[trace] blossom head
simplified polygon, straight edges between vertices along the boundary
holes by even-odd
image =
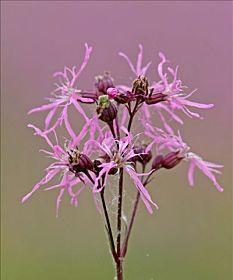
[[[78,102],[90,103],[94,101],[89,98],[83,98],[81,95],[81,91],[76,88],[75,84],[86,66],[89,60],[92,48],[85,44],[85,57],[78,71],[75,66],[71,69],[67,67],[65,67],[63,72],[58,72],[54,73],[54,77],[59,77],[59,83],[56,83],[56,88],[51,97],[47,99],[51,102],[50,103],[33,109],[29,111],[29,114],[36,112],[49,111],[45,119],[45,126],[44,131],[47,133],[51,132],[60,125],[64,122],[67,123],[68,115],[67,110],[70,105],[73,105],[76,109],[83,117],[85,121],[89,121],[89,119],[84,111]],[[60,111],[59,117],[58,117],[53,126],[51,126],[51,122],[55,115],[57,111]]]
[[[62,178],[60,183],[47,189],[60,189],[57,201],[57,210],[60,204],[62,195],[67,192],[71,198],[71,203],[77,206],[77,197],[87,184],[91,186],[94,195],[99,193],[106,187],[108,176],[119,176],[125,172],[131,179],[147,209],[151,214],[154,206],[158,208],[151,198],[146,186],[151,176],[162,168],[169,170],[183,162],[189,162],[188,178],[190,185],[194,184],[194,171],[196,167],[210,179],[219,191],[223,190],[216,180],[215,174],[222,173],[218,170],[223,166],[203,160],[200,156],[190,151],[192,149],[182,140],[180,133],[176,135],[172,128],[172,120],[183,125],[183,121],[174,111],[181,111],[190,117],[202,118],[199,114],[190,110],[190,108],[207,109],[213,107],[213,104],[203,104],[188,100],[195,91],[186,95],[186,88],[178,77],[178,67],[174,68],[164,66],[169,62],[163,53],[159,53],[160,59],[157,69],[160,80],[156,81],[148,78],[147,71],[151,64],[142,65],[143,55],[143,48],[139,44],[139,51],[135,66],[125,53],[119,53],[127,62],[134,75],[130,85],[116,85],[108,71],[95,77],[95,88],[91,91],[81,90],[78,86],[78,78],[88,63],[92,49],[86,43],[84,60],[79,69],[65,67],[64,71],[53,74],[59,79],[55,90],[49,99],[50,103],[31,110],[29,113],[43,111],[48,111],[45,121],[45,125],[43,131],[31,125],[37,134],[44,138],[50,147],[50,151],[45,151],[54,161],[45,171],[45,177],[35,185],[31,192],[22,199],[24,203],[35,191],[52,180],[58,173]],[[50,133],[55,132],[63,123],[70,137],[69,145],[62,148],[59,144],[56,136],[56,144],[53,144],[50,138]],[[85,122],[80,132],[76,134],[75,130],[69,121],[68,109],[71,104],[83,118]],[[147,137],[147,145],[143,143],[136,143],[132,123],[139,111],[141,111],[140,133]],[[152,115],[155,111],[158,115],[162,128],[154,126]],[[89,118],[83,108],[83,103],[89,106],[93,115]],[[80,191],[74,192],[72,186],[81,185]],[[80,150],[80,142],[85,138],[87,140]],[[153,156],[153,160],[149,173],[147,167]],[[140,162],[143,173],[137,173]],[[169,115],[169,121],[165,116]]]
[[[188,161],[190,164],[188,173],[188,177],[190,185],[193,186],[194,182],[193,176],[195,167],[196,167],[205,175],[211,180],[218,191],[222,192],[223,188],[219,185],[215,177],[214,173],[220,174],[221,173],[218,169],[224,166],[206,161],[196,154],[190,151],[190,147],[184,142],[180,134],[176,135],[167,133],[161,130],[153,130],[151,126],[149,126],[149,132],[147,132],[147,135],[153,138],[154,142],[157,146],[157,151],[161,153],[168,150],[169,152],[164,155],[159,157],[159,159],[154,158],[155,163],[152,164],[152,168],[154,167],[156,170],[163,167],[167,169],[173,168],[177,165],[182,161]]]

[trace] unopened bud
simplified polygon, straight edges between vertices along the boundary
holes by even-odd
[[[130,102],[134,100],[135,100],[135,96],[132,92],[128,91],[125,92],[119,91],[117,96],[113,99],[117,102],[121,104],[125,104]]]
[[[95,81],[95,86],[98,90],[100,92],[104,94],[108,94],[107,93],[108,88],[114,87],[114,83],[113,85],[114,80],[113,79],[108,72],[105,72],[104,75],[100,75],[95,77],[96,83]]]
[[[118,90],[115,88],[108,88],[107,92],[107,96],[108,94],[109,98],[113,98],[117,97],[118,93]]]
[[[171,152],[164,156],[162,166],[163,167],[167,169],[170,169],[174,167],[179,164],[179,162],[184,158],[177,155],[179,155],[179,151],[176,152]]]
[[[163,155],[157,155],[154,159],[152,163],[152,169],[156,171],[157,170],[161,168],[163,164]]]
[[[110,101],[107,95],[103,95],[101,96],[100,96],[98,101],[97,113],[99,117],[99,119],[107,123],[110,123],[116,118],[117,114],[117,109],[115,105],[112,101]]]
[[[150,105],[155,104],[160,102],[165,101],[167,96],[162,93],[156,93],[158,94],[153,94],[145,99],[146,104]]]
[[[81,153],[77,150],[70,150],[72,151],[68,151],[69,159],[68,157],[69,163],[69,168],[71,172],[75,173],[84,172],[84,173],[88,171],[88,170],[92,171],[94,167],[93,163],[89,157],[84,154]]]

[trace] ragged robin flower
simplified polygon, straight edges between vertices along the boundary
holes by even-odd
[[[48,184],[54,177],[60,174],[61,180],[58,184],[48,187],[44,190],[58,189],[60,190],[57,199],[56,205],[57,211],[57,216],[61,200],[61,199],[65,192],[67,192],[71,199],[71,204],[76,205],[78,203],[77,199],[82,190],[86,187],[87,184],[92,184],[91,180],[93,175],[89,172],[93,172],[93,164],[88,156],[89,150],[85,146],[82,152],[78,151],[77,147],[68,147],[63,148],[57,143],[54,145],[51,141],[47,135],[38,128],[32,125],[28,125],[35,130],[35,134],[40,136],[45,139],[50,148],[50,151],[42,150],[45,153],[51,158],[53,159],[53,163],[50,164],[45,170],[46,174],[33,188],[28,194],[23,197],[22,202],[26,201],[39,189],[44,185]],[[73,187],[81,185],[76,192]],[[72,146],[72,142],[69,143]]]
[[[33,109],[29,111],[29,114],[36,112],[49,111],[45,119],[45,125],[44,132],[48,133],[54,130],[57,126],[61,125],[63,121],[67,124],[68,120],[68,114],[67,109],[72,103],[77,110],[88,123],[89,119],[83,109],[79,102],[90,103],[94,101],[89,98],[84,98],[80,95],[80,91],[75,87],[76,82],[82,72],[88,63],[92,48],[85,44],[85,48],[86,50],[84,59],[79,70],[76,70],[76,67],[71,68],[65,67],[63,72],[56,72],[53,77],[59,77],[60,82],[56,84],[56,90],[52,93],[52,97],[48,98],[50,103]],[[60,108],[60,112],[59,116],[52,127],[51,125],[52,119],[56,113]]]
[[[106,186],[107,179],[113,169],[119,170],[121,167],[127,173],[140,193],[142,199],[148,211],[151,213],[153,212],[151,205],[152,205],[158,208],[157,204],[153,202],[148,191],[141,182],[140,177],[143,176],[148,175],[146,172],[141,174],[137,173],[133,166],[133,158],[137,157],[145,153],[135,153],[135,149],[132,136],[129,134],[119,140],[116,140],[111,137],[106,138],[100,143],[96,141],[92,141],[88,144],[92,144],[94,143],[101,156],[104,155],[104,158],[107,158],[107,161],[100,164],[98,167],[100,170],[95,183],[95,188],[94,186],[96,192],[100,192],[102,188]],[[99,188],[100,182],[104,177],[104,182],[101,188]]]

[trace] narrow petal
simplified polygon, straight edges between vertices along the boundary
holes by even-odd
[[[166,76],[167,75],[163,74],[163,66],[167,61],[164,54],[161,52],[160,51],[159,55],[162,61],[159,63],[158,68],[158,73],[160,77],[163,82],[164,86],[167,87],[168,85],[167,78],[166,80]]]
[[[139,50],[140,50],[138,54],[136,69],[137,69],[137,74],[138,76],[142,75],[141,71],[142,63],[143,49],[143,47],[140,43],[139,45]]]
[[[52,103],[44,105],[43,105],[39,107],[37,107],[33,109],[32,109],[27,113],[30,114],[35,112],[39,112],[48,110],[53,109],[53,108],[58,106],[60,104],[56,103]]]
[[[75,96],[74,94],[71,98],[71,101],[72,103],[80,114],[84,117],[85,121],[89,121],[89,119],[86,115],[80,104],[79,104],[75,98]]]
[[[193,159],[193,161],[200,170],[212,181],[216,188],[219,192],[223,192],[223,188],[220,186],[216,180],[215,176],[213,174],[208,168],[205,164],[205,162],[199,159]]]
[[[204,109],[209,109],[214,107],[214,104],[207,104],[199,103],[187,100],[188,99],[182,99],[182,103],[188,106],[199,108]]]
[[[76,139],[77,137],[75,133],[71,127],[71,126],[68,119],[67,105],[66,105],[63,110],[63,116],[65,124],[67,131],[68,132],[72,139]]]
[[[31,197],[33,193],[37,190],[43,185],[49,182],[60,170],[58,169],[54,169],[52,170],[47,172],[46,176],[43,178],[42,179],[40,182],[35,185],[31,191],[32,192],[30,192],[22,198],[22,203],[23,203]]]
[[[129,175],[132,179],[133,180],[135,185],[140,192],[142,198],[149,212],[151,213],[154,212],[150,210],[152,210],[149,203],[147,202],[149,202],[153,205],[158,209],[158,208],[157,204],[153,202],[148,191],[147,190],[143,185],[139,178],[138,177],[135,171],[128,167],[124,167],[124,168]]]
[[[141,75],[145,76],[146,73],[152,62],[148,62],[146,66],[141,69]]]
[[[58,197],[57,195],[56,204],[56,216],[58,219],[59,210],[63,195],[64,195],[65,189],[66,188],[62,188],[60,191]]]
[[[93,190],[93,192],[100,192],[106,184],[106,179],[107,181],[108,174],[112,168],[116,165],[115,162],[109,162],[111,163],[106,163],[101,165],[102,169],[99,173],[98,177],[96,179],[95,184]],[[100,181],[103,176],[105,176],[104,178],[104,182],[102,186],[100,187],[102,188],[98,188],[100,184]]]
[[[192,186],[194,186],[194,178],[193,178],[195,166],[196,165],[192,162],[191,161],[188,172],[188,176],[189,184]]]
[[[92,47],[89,47],[87,43],[85,43],[85,56],[82,64],[81,65],[81,66],[75,77],[77,79],[82,72],[86,66],[90,58],[90,55],[92,51]],[[71,86],[73,86],[74,82],[75,81],[71,82]]]
[[[132,63],[128,57],[128,55],[127,57],[124,53],[120,52],[119,51],[119,55],[123,57],[127,62],[129,66],[133,73],[135,73],[136,76],[137,74],[137,72]]]
[[[31,124],[28,124],[29,129],[30,128],[33,128],[35,131],[35,135],[38,135],[45,139],[48,145],[53,148],[53,144],[52,143],[49,139],[47,135],[38,128]]]
[[[73,136],[73,140],[71,146],[74,147],[80,144],[80,143],[86,135],[88,131],[90,124],[91,123],[86,123],[83,127],[81,131],[78,136],[74,137]],[[86,151],[87,150],[83,150],[84,154]]]
[[[50,124],[51,120],[56,112],[57,108],[57,106],[53,108],[48,114],[45,119],[45,130],[47,130]]]

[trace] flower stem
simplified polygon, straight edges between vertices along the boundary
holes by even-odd
[[[117,280],[123,280],[123,266],[122,261],[120,258],[119,260],[116,264],[117,276]]]
[[[129,107],[129,113],[130,117],[129,119],[128,128],[127,128],[129,132],[130,132],[133,120],[134,117],[138,109],[139,103],[139,101],[137,100],[134,108],[132,112],[131,109],[131,107]]]
[[[100,193],[103,209],[104,214],[106,223],[106,229],[108,234],[110,246],[111,252],[113,257],[116,263],[118,260],[118,258],[116,253],[114,241],[112,231],[109,217],[105,201],[104,194],[104,187],[103,189]]]
[[[123,168],[120,168],[119,183],[119,187],[118,204],[117,222],[117,255],[119,259],[121,256],[121,224],[122,210],[123,192]]]

